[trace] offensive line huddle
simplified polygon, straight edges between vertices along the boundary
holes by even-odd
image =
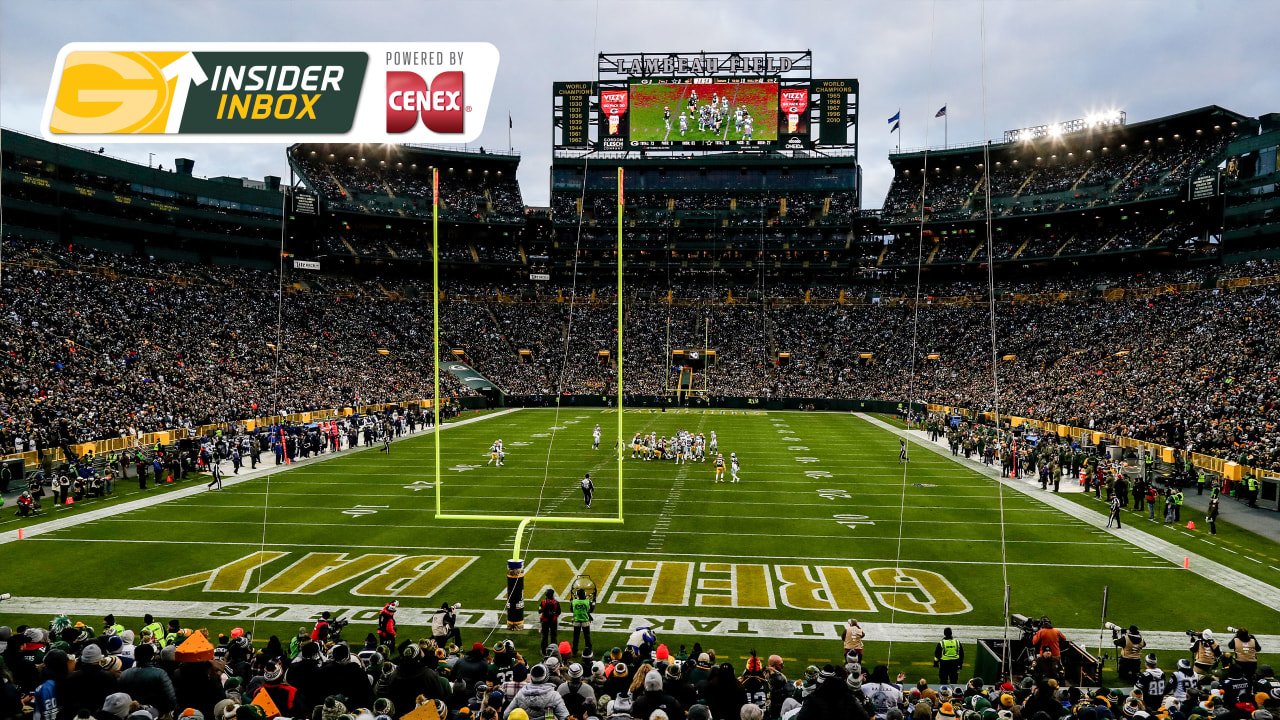
[[[632,440],[632,458],[647,461],[673,460],[677,465],[695,462],[704,462],[713,455],[714,483],[726,482],[725,478],[726,462],[723,454],[718,451],[718,441],[715,431],[711,431],[709,439],[703,432],[695,434],[680,428],[674,437],[660,437],[655,433],[644,434],[636,432]],[[485,466],[504,467],[506,455],[503,442],[499,437],[489,448],[489,459]],[[580,483],[586,509],[591,509],[594,492],[594,486],[590,473],[586,473]],[[735,453],[731,453],[727,464],[730,474],[729,483],[739,483],[740,462]],[[599,450],[602,432],[599,424],[595,424],[592,434],[592,450]]]

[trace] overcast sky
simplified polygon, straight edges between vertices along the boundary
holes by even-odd
[[[507,147],[506,114],[514,116],[513,144],[522,154],[520,179],[525,201],[538,206],[548,204],[552,81],[595,79],[594,52],[646,52],[813,50],[815,77],[859,78],[862,92],[861,147],[866,207],[879,207],[892,177],[886,155],[895,147],[885,119],[902,109],[902,148],[942,144],[944,126],[932,117],[942,105],[948,106],[951,144],[994,138],[1007,129],[1081,117],[1095,110],[1124,109],[1132,122],[1215,103],[1250,116],[1280,110],[1280,3],[1273,0],[995,0],[986,3],[986,126],[984,130],[980,3],[967,0],[789,1],[635,0],[350,0],[341,3],[268,0],[131,1],[113,0],[0,0],[0,125],[36,135],[53,63],[62,44],[78,41],[489,41],[502,54],[487,127],[476,145]],[[176,155],[194,158],[196,175],[288,176],[282,145],[107,145],[107,153],[145,163],[150,150],[168,168]]]

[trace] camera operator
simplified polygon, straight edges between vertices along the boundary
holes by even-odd
[[[455,644],[461,646],[462,642],[459,629],[457,627],[456,611],[461,608],[461,603],[456,603],[452,607],[446,602],[432,615],[431,622],[433,638],[438,647],[445,647],[451,638]]]
[[[1053,658],[1059,658],[1061,645],[1067,642],[1065,637],[1062,632],[1053,627],[1052,622],[1045,618],[1042,627],[1036,631],[1031,641],[1034,646],[1041,651],[1048,649]]]
[[[399,605],[398,600],[392,600],[386,604],[379,614],[378,621],[378,637],[379,643],[390,648],[394,648],[396,638],[395,617],[394,617]]]
[[[1235,635],[1228,643],[1226,652],[1232,654],[1233,664],[1243,669],[1244,677],[1252,679],[1258,667],[1257,653],[1261,650],[1260,645],[1254,636],[1250,634],[1246,628],[1234,629]]]
[[[1107,623],[1107,627],[1112,631],[1114,646],[1120,649],[1117,661],[1117,669],[1119,678],[1127,682],[1135,682],[1139,673],[1139,666],[1142,650],[1147,646],[1136,625],[1130,625],[1127,632],[1121,634],[1121,628],[1113,623]]]
[[[1199,676],[1206,676],[1211,674],[1213,669],[1218,663],[1223,651],[1213,638],[1213,633],[1209,628],[1201,632],[1187,631],[1187,633],[1193,640],[1189,650],[1193,654],[1195,670]]]
[[[329,639],[331,631],[331,615],[330,611],[323,611],[320,618],[315,624],[310,635],[310,639],[314,642],[324,642]]]

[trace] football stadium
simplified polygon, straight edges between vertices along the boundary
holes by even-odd
[[[196,169],[224,145],[103,145],[34,123],[1,131],[0,338],[0,720],[324,719],[855,720],[1272,720],[1280,705],[1280,447],[1280,113],[1189,102],[1143,117],[1115,106],[1023,124],[1037,110],[982,115],[983,141],[900,148],[903,110],[889,117],[889,154],[859,153],[868,133],[884,134],[875,84],[830,51],[589,52],[595,74],[557,70],[540,106],[512,108],[506,130],[550,109],[551,141],[537,148],[415,141],[415,132],[450,133],[439,76],[385,111],[410,112],[404,143],[306,135],[250,147],[279,174],[201,176]],[[62,119],[64,95],[51,90],[55,125]],[[887,183],[870,196],[863,168]],[[505,55],[497,76],[523,71]],[[471,74],[465,102],[482,102]]]

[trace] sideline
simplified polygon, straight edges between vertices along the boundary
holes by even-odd
[[[108,505],[85,512],[61,518],[56,518],[21,529],[24,538],[61,530],[103,519],[148,508],[170,501],[186,498],[209,491],[204,482],[197,478],[191,486],[118,504]],[[243,472],[237,475],[224,475],[222,483],[224,488],[233,486],[349,454],[372,449],[376,446],[349,448],[302,460],[296,460],[292,464],[279,466],[271,465],[256,471]],[[441,429],[457,427],[498,417],[505,417],[523,408],[512,408],[502,412],[495,412],[447,423],[442,423]],[[19,540],[19,529],[0,532],[0,545]],[[394,441],[393,446],[408,440],[428,436],[436,432],[434,427]]]
[[[1107,529],[1107,516],[1053,493],[1034,490],[1019,480],[999,477],[999,472],[979,461],[951,456],[949,450],[940,443],[931,441],[924,431],[909,431],[900,429],[864,413],[857,413],[858,417],[897,436],[910,439],[937,454],[951,459],[959,465],[982,474],[1023,495],[1039,501],[1060,512],[1118,537],[1136,547],[1178,566],[1183,565],[1185,559],[1189,559],[1190,571],[1223,587],[1272,608],[1280,607],[1280,589],[1248,575],[1222,565],[1181,547],[1160,539],[1132,526],[1115,529]]]
[[[145,613],[191,621],[214,620],[231,624],[258,621],[269,622],[310,623],[319,617],[321,612],[335,610],[332,605],[284,602],[197,602],[178,600],[17,597],[5,602],[4,612],[17,616],[42,617],[62,614],[73,615],[140,617]],[[737,637],[806,640],[840,640],[844,622],[832,613],[789,619],[707,617],[649,614],[640,606],[635,613],[615,612],[595,615],[595,626],[601,633],[626,632],[638,623],[658,628],[660,633],[683,637]],[[945,626],[963,643],[1004,637],[1004,626],[952,624],[862,622],[867,642],[937,643]],[[505,611],[463,609],[458,612],[458,627],[485,629],[504,624]],[[1151,631],[1142,633],[1148,649],[1186,651],[1187,638],[1183,632]],[[396,618],[404,626],[429,627],[435,607],[412,607],[402,604]],[[349,606],[337,611],[337,615],[357,623],[374,623],[382,606]],[[1061,628],[1065,634],[1079,639],[1086,646],[1097,633],[1097,628]],[[1256,636],[1264,648],[1280,645],[1280,635],[1261,635]],[[567,628],[571,618],[562,617],[563,627]]]

